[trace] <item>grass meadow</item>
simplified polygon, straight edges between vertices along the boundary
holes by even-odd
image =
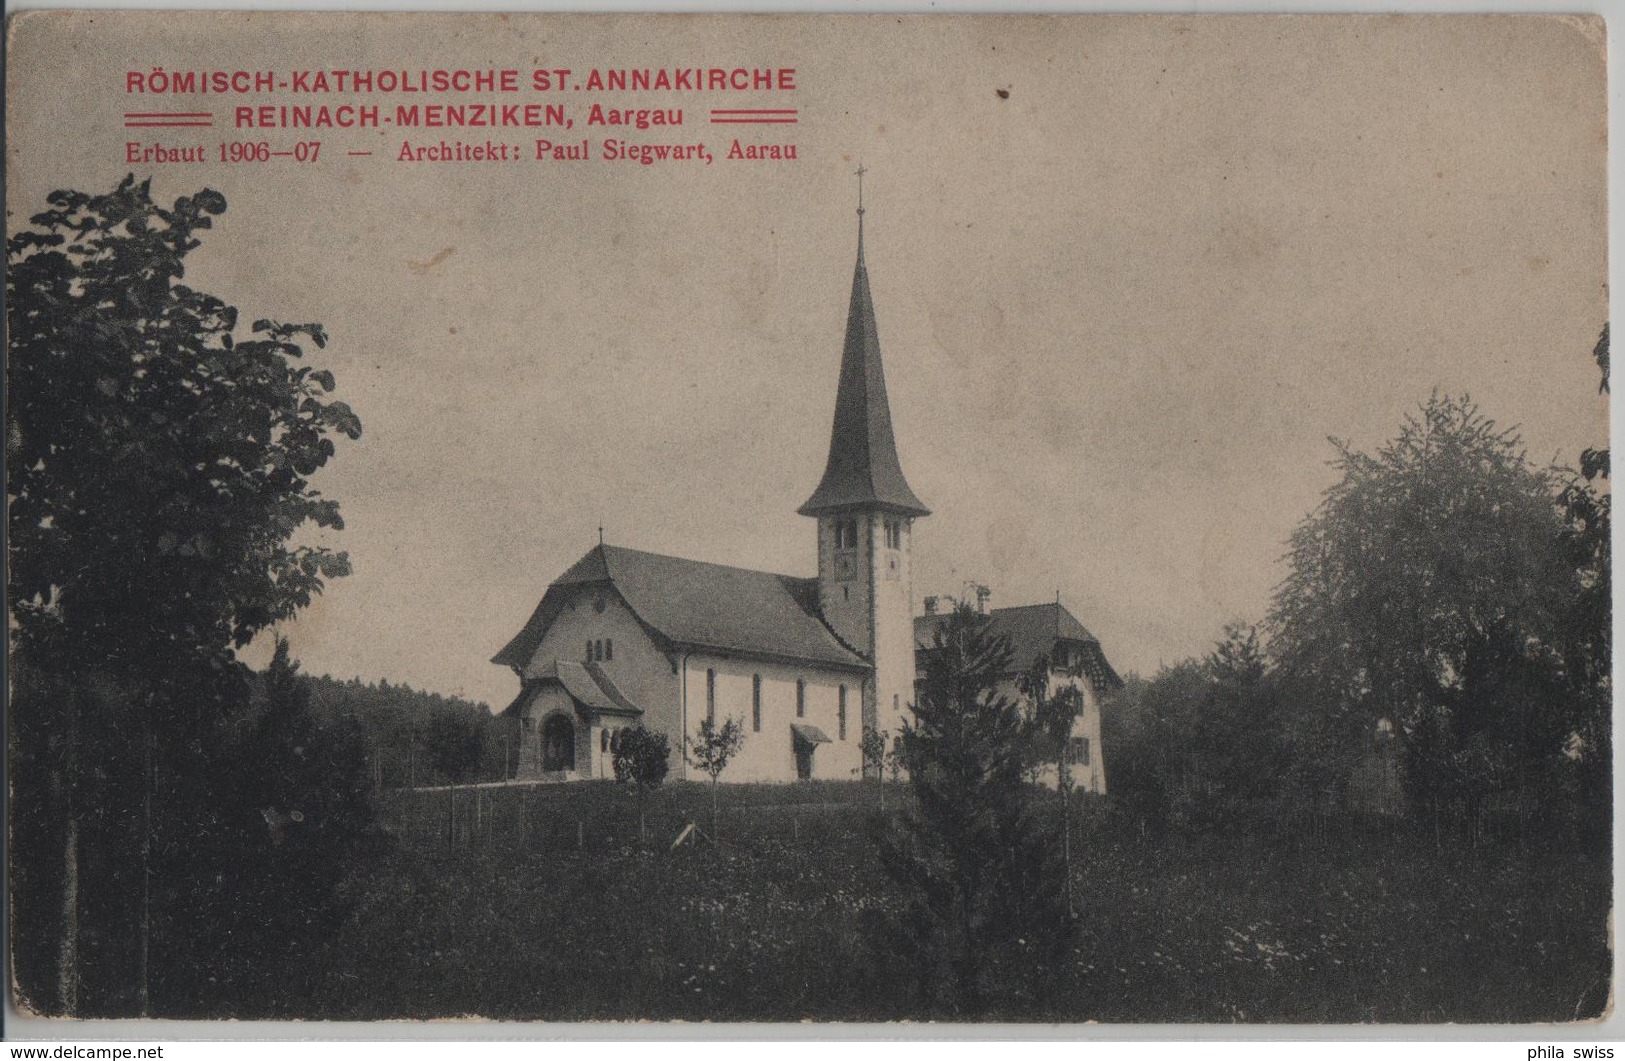
[[[383,861],[355,867],[350,918],[276,1007],[285,1015],[340,1019],[456,1017],[538,1020],[886,1021],[953,1017],[920,1008],[905,970],[872,947],[861,928],[863,910],[901,907],[901,898],[877,865],[871,833],[879,808],[872,783],[721,787],[721,842],[669,846],[687,822],[709,830],[710,794],[706,785],[676,782],[650,794],[647,843],[639,845],[636,804],[629,790],[604,782],[563,786],[512,786],[384,794],[383,819],[399,841]],[[1117,826],[1100,803],[1085,805],[1077,842],[1084,929],[1069,961],[1049,972],[1051,991],[996,994],[990,1018],[1007,1020],[1139,1022],[1566,1022],[1599,1013],[1608,996],[1610,869],[1606,862],[1518,844],[1436,847],[1432,835],[1391,828],[1304,842],[1235,836],[1145,837]],[[886,813],[898,813],[895,788]]]

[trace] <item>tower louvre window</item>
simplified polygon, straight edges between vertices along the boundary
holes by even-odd
[[[890,549],[899,549],[901,545],[901,521],[897,519],[886,519],[884,523],[885,546]]]
[[[762,715],[762,679],[759,673],[752,676],[753,687],[752,692],[752,727],[754,732],[760,732]]]

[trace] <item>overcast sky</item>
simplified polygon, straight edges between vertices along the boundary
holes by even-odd
[[[126,142],[219,145],[231,129],[127,130],[126,110],[229,108],[225,97],[126,98],[126,70],[795,66],[797,90],[780,95],[521,95],[517,102],[564,102],[596,153],[610,130],[584,128],[587,103],[684,108],[682,129],[626,138],[708,143],[711,167],[617,163],[404,164],[396,162],[398,131],[327,131],[317,164],[164,166],[154,184],[161,198],[217,187],[230,203],[187,278],[256,317],[325,323],[333,343],[315,355],[366,425],[316,482],[342,504],[353,567],[290,632],[306,670],[406,683],[504,704],[518,685],[488,658],[518,629],[550,582],[604,534],[613,544],[801,575],[814,574],[813,522],[795,514],[823,472],[855,246],[855,162],[866,164],[867,254],[901,458],[912,487],[935,513],[916,524],[916,598],[985,581],[997,606],[1062,598],[1126,673],[1205,651],[1225,621],[1265,614],[1287,537],[1331,480],[1329,434],[1375,447],[1431,392],[1469,393],[1499,422],[1520,424],[1534,459],[1570,462],[1605,433],[1591,349],[1606,316],[1605,127],[1601,25],[1547,18],[618,19],[398,18],[334,26],[239,15],[144,24],[103,15],[23,24],[10,56],[9,210],[26,215],[55,187],[107,190],[123,175]],[[796,107],[797,125],[706,125],[708,107]],[[795,142],[795,163],[725,162],[735,133],[745,142]],[[275,103],[399,102],[277,95]],[[536,134],[513,130],[496,138],[528,146]],[[316,133],[262,133],[279,145]]]

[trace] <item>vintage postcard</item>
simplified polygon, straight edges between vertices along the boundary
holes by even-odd
[[[1613,1007],[1605,27],[1596,16],[634,16],[26,11],[6,26],[9,999],[29,1016],[353,1020],[1437,1024],[1596,1022]]]

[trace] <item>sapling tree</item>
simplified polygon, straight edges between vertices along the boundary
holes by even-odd
[[[885,769],[889,735],[887,731],[872,727],[864,727],[860,744],[864,774],[871,775],[876,779],[879,795],[879,807],[883,812],[885,808]]]
[[[653,732],[640,724],[619,734],[613,755],[613,770],[618,781],[632,784],[636,789],[639,824],[640,845],[645,837],[645,804],[647,791],[660,785],[669,773],[670,743],[666,734]]]
[[[1057,791],[1061,807],[1061,849],[1066,881],[1066,903],[1069,917],[1076,917],[1071,888],[1072,871],[1070,812],[1075,782],[1071,768],[1072,731],[1084,708],[1083,693],[1074,682],[1052,686],[1050,660],[1041,655],[1031,671],[1020,678],[1018,684],[1031,706],[1033,757],[1037,763],[1053,763],[1056,771]]]
[[[709,777],[711,786],[712,832],[713,838],[719,835],[718,783],[720,776],[742,747],[746,735],[740,719],[728,718],[719,727],[709,715],[700,724],[695,734],[685,739],[685,761]]]

